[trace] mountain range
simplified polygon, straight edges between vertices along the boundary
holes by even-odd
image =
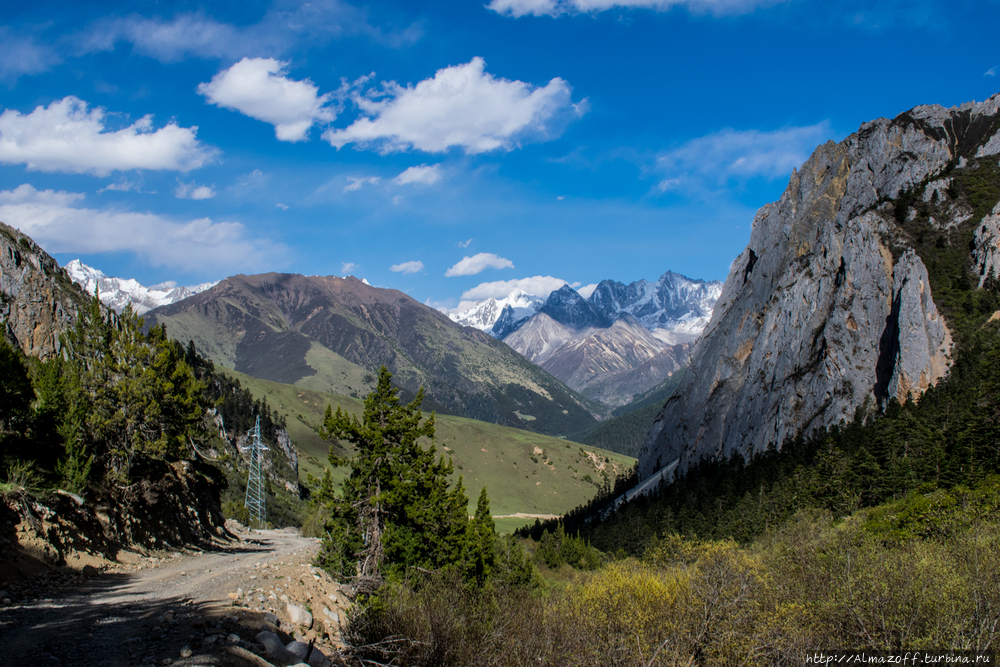
[[[441,313],[396,290],[373,287],[357,279],[270,273],[252,276],[237,275],[185,300],[147,312],[146,325],[165,324],[169,335],[183,341],[193,341],[197,349],[217,363],[258,378],[341,395],[362,396],[370,391],[379,367],[386,364],[406,397],[412,398],[420,387],[426,388],[425,408],[564,437],[591,428],[602,410],[539,367],[527,361],[502,342],[478,330],[460,326]]]
[[[78,259],[68,262],[64,268],[69,277],[88,294],[93,294],[96,288],[101,302],[119,314],[130,303],[136,313],[142,315],[154,308],[171,304],[203,291],[216,285],[218,281],[188,287],[178,286],[172,282],[146,287],[134,279],[126,279],[107,276],[99,270],[84,264]]]
[[[450,316],[454,321],[490,332],[524,356],[587,397],[613,407],[627,404],[632,398],[661,384],[687,363],[691,342],[697,338],[711,317],[713,307],[722,289],[722,282],[696,280],[668,271],[655,283],[644,280],[626,284],[610,280],[601,281],[587,299],[566,284],[543,299],[517,291],[502,299],[488,299]]]

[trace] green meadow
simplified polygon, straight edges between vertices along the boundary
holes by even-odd
[[[497,515],[497,529],[508,533],[525,524],[534,522],[534,516],[516,517],[510,515],[561,515],[592,498],[606,479],[612,483],[617,475],[625,474],[635,463],[635,458],[561,439],[451,415],[437,415],[435,446],[439,453],[451,457],[454,464],[454,479],[461,477],[470,501],[470,515],[483,485],[487,487],[492,514]],[[321,476],[331,444],[316,433],[328,404],[360,417],[363,410],[363,400],[258,379],[227,369],[221,370],[235,379],[257,399],[265,399],[269,407],[285,417],[289,434],[300,454],[299,477],[305,481],[308,475]],[[339,481],[349,473],[346,467],[333,470],[334,478]]]

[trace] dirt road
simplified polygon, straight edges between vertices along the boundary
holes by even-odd
[[[253,638],[260,629],[263,612],[274,610],[280,616],[288,596],[294,601],[303,598],[335,608],[336,594],[329,594],[330,601],[317,599],[332,583],[309,565],[319,546],[317,540],[286,531],[259,531],[230,544],[210,551],[158,554],[86,579],[40,580],[6,592],[13,602],[0,608],[0,664],[108,666],[242,664],[227,658],[225,647],[253,648]],[[239,590],[243,593],[235,603],[229,596]],[[42,597],[31,599],[39,589],[46,590]]]

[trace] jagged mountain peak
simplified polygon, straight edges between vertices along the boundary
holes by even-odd
[[[579,330],[589,327],[596,327],[605,328],[611,326],[614,320],[594,309],[595,308],[569,285],[564,285],[559,289],[552,292],[538,311],[547,315],[555,321]]]
[[[213,287],[218,281],[192,286],[179,286],[173,282],[168,282],[149,287],[144,286],[135,279],[126,279],[108,276],[101,271],[82,263],[78,258],[66,264],[65,269],[70,278],[88,294],[93,295],[96,289],[101,302],[118,313],[122,312],[126,305],[131,304],[136,313],[141,315],[156,307],[171,304]]]

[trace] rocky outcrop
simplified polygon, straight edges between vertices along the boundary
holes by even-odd
[[[948,195],[944,169],[966,166],[958,157],[972,158],[996,129],[1000,95],[985,102],[949,109],[936,106],[920,106],[891,120],[881,119],[866,124],[842,142],[821,145],[799,171],[794,172],[782,198],[757,212],[749,245],[734,262],[708,327],[692,352],[692,361],[680,387],[659,413],[640,454],[639,473],[643,480],[676,461],[678,473],[700,459],[758,452],[815,429],[849,419],[864,403],[921,393],[948,370],[951,336],[933,301],[925,265],[908,246],[896,217],[913,213],[895,199],[922,184],[921,196],[937,202]],[[937,206],[936,229],[947,229],[968,219],[972,211],[953,202]],[[999,233],[995,221],[983,226],[981,266],[995,266]]]
[[[86,296],[72,282],[56,261],[28,237],[15,229],[0,222],[0,326],[6,339],[26,354],[44,359],[51,357],[61,349],[60,337],[71,325],[79,308],[86,303]]]

